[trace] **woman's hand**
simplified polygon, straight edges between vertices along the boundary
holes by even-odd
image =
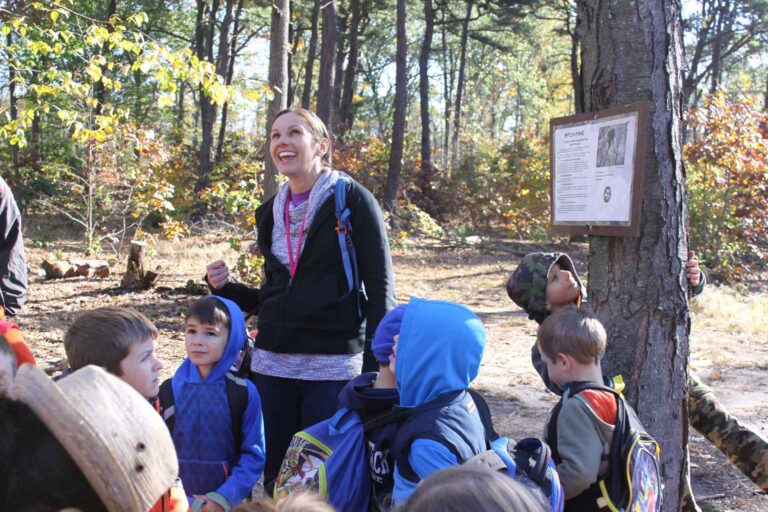
[[[215,289],[220,289],[229,282],[229,270],[224,260],[217,260],[207,265],[206,270],[207,271],[206,276],[208,283]]]

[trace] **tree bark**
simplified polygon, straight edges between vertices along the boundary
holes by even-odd
[[[221,63],[221,67],[224,67],[224,60],[226,60],[225,83],[229,86],[232,82],[234,74],[234,66],[237,53],[237,45],[240,29],[239,24],[243,6],[244,0],[238,0],[237,7],[230,22],[233,28],[232,35],[227,42],[228,47],[226,55],[222,56],[221,51],[219,56]],[[225,102],[222,107],[222,111],[217,144],[215,162],[220,163],[223,159],[223,150],[226,134],[229,102]],[[228,0],[227,5],[227,12],[231,14],[231,6],[234,0]],[[223,35],[219,44],[226,43]],[[222,23],[222,34],[224,34],[224,23]],[[225,22],[227,21],[225,16]]]
[[[447,46],[447,32],[445,16],[445,8],[443,8],[441,16],[441,27],[442,67],[443,71],[444,121],[442,152],[443,156],[443,168],[450,172],[449,150],[451,111],[451,100],[453,89],[453,81],[455,68],[453,59],[450,55]]]
[[[405,120],[407,104],[407,44],[406,21],[407,12],[406,0],[397,0],[396,59],[396,70],[393,123],[391,147],[387,177],[385,186],[384,203],[385,210],[390,213],[390,223],[393,228],[397,226],[396,215],[397,195],[399,184],[403,150],[403,142],[405,127]]]
[[[353,102],[356,86],[359,50],[358,45],[358,41],[361,17],[360,0],[351,0],[350,8],[349,49],[347,67],[345,75],[339,115],[340,123],[340,130],[339,137],[343,137],[344,134],[352,128],[354,120]]]
[[[316,58],[316,54],[318,31],[318,20],[321,0],[315,0],[313,6],[311,22],[311,33],[305,70],[304,83],[301,102],[302,108],[309,109],[311,97],[314,62]]]
[[[195,195],[207,186],[212,165],[213,145],[213,135],[216,116],[216,106],[200,86],[199,91],[199,103],[201,134],[200,148],[196,173],[197,179],[194,188]],[[213,42],[215,27],[216,12],[219,4],[218,0],[214,0],[212,6],[208,10],[206,0],[197,0],[196,47],[196,52],[198,59],[213,62]],[[202,205],[198,205],[198,216],[202,211]],[[209,14],[206,21],[206,10]]]
[[[343,10],[343,3],[341,3],[337,15],[337,25],[338,37],[336,50],[333,92],[333,104],[332,108],[333,114],[334,131],[335,132],[340,121],[339,117],[339,113],[344,74],[344,62],[346,57],[346,53],[345,49],[348,37],[347,29],[349,14]]]
[[[453,122],[454,122],[451,153],[451,167],[452,171],[456,171],[458,164],[459,140],[459,136],[461,124],[461,112],[466,64],[466,54],[469,28],[469,24],[474,3],[474,0],[467,0],[466,7],[466,15],[462,23],[462,27],[460,49],[460,58],[458,79],[456,89],[456,93]]]
[[[325,124],[330,134],[332,134],[333,105],[335,76],[335,66],[336,48],[338,43],[337,24],[336,5],[335,0],[329,0],[322,7],[322,42],[317,101],[317,115]]]
[[[432,0],[423,0],[425,25],[425,30],[420,53],[419,62],[419,81],[421,126],[421,172],[424,185],[429,184],[432,172],[431,149],[430,123],[429,100],[429,62],[434,30],[434,10],[432,4]]]
[[[680,510],[688,430],[687,369],[689,359],[688,340],[690,321],[685,277],[687,217],[681,148],[682,86],[682,48],[679,3],[669,0],[578,0],[585,90],[586,112],[641,101],[650,102],[649,119],[645,131],[646,143],[640,237],[590,237],[589,276],[590,304],[607,328],[609,343],[602,371],[607,375],[622,374],[627,382],[626,396],[635,407],[644,425],[661,445],[664,510]]]
[[[290,0],[274,0],[271,18],[271,28],[269,74],[269,85],[273,93],[273,98],[269,103],[266,122],[266,141],[264,146],[265,174],[263,188],[263,200],[267,200],[277,192],[277,170],[271,158],[269,150],[270,142],[271,123],[274,116],[287,107],[289,29],[290,17]]]

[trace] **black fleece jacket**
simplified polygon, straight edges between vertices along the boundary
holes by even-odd
[[[377,367],[370,351],[370,341],[381,318],[395,306],[394,279],[390,251],[382,212],[372,194],[356,182],[352,182],[347,193],[347,203],[351,213],[352,239],[356,249],[360,278],[366,292],[349,290],[336,231],[335,200],[333,194],[322,204],[306,234],[305,246],[300,255],[295,275],[292,281],[288,270],[272,253],[273,210],[274,196],[255,211],[258,232],[257,243],[264,257],[266,280],[259,289],[231,282],[212,293],[235,301],[244,312],[258,315],[258,334],[255,341],[256,347],[278,353],[351,354],[365,350],[364,368]],[[358,292],[362,306],[362,318],[358,313]]]

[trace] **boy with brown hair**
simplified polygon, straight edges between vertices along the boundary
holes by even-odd
[[[155,343],[158,333],[156,326],[144,315],[132,309],[121,307],[109,306],[91,310],[79,315],[67,330],[64,336],[64,344],[70,371],[74,372],[89,365],[102,367],[128,384],[146,399],[153,403],[154,407],[159,411],[159,403],[157,399],[160,385],[160,372],[164,366],[162,361],[155,356]],[[181,483],[177,482],[154,506],[149,512],[183,512],[189,509],[188,502]]]
[[[262,475],[265,460],[264,431],[260,398],[255,385],[250,381],[236,376],[229,371],[246,345],[246,329],[242,312],[234,302],[215,296],[208,296],[193,302],[186,316],[184,331],[187,357],[171,378],[161,385],[160,398],[162,414],[170,430],[179,459],[179,473],[187,491],[191,510],[205,512],[228,512],[249,496],[253,487]]]
[[[615,425],[617,421],[618,404],[614,394],[606,389],[587,389],[574,393],[570,392],[578,385],[591,384],[598,388],[603,386],[601,363],[607,340],[605,329],[596,317],[582,309],[571,306],[559,309],[543,321],[538,331],[537,344],[551,380],[564,390],[562,400],[549,419],[544,438],[552,449],[558,472],[563,483],[566,501],[566,510],[597,510],[597,499],[600,495],[598,480],[608,471],[608,458]]]
[[[153,399],[158,395],[160,383],[160,373],[164,364],[155,356],[155,341],[158,335],[158,330],[146,316],[132,309],[110,306],[95,309],[81,314],[67,330],[64,336],[64,345],[70,368],[75,371],[88,365],[94,365],[102,367],[126,382],[147,399]]]

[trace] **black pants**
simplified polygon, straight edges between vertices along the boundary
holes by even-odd
[[[267,494],[271,496],[280,467],[293,434],[332,416],[338,410],[338,394],[348,381],[312,381],[275,377],[254,373],[252,379],[258,390],[261,399],[266,441],[266,458],[264,474],[264,483]]]

